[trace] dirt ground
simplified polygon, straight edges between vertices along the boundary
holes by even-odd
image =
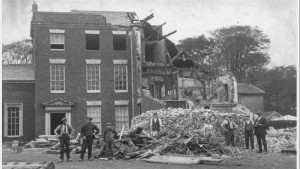
[[[250,157],[246,158],[233,160],[217,165],[207,165],[202,164],[196,165],[177,165],[169,164],[147,163],[148,162],[134,160],[130,161],[121,160],[105,161],[97,159],[92,161],[88,161],[78,162],[79,154],[71,154],[72,162],[58,162],[59,155],[55,154],[47,154],[42,151],[24,151],[21,153],[13,153],[4,149],[2,152],[2,162],[36,162],[53,161],[56,169],[80,169],[84,168],[93,169],[182,169],[197,169],[201,168],[206,169],[296,169],[296,155],[288,155],[268,153],[269,154],[259,154],[253,153]]]

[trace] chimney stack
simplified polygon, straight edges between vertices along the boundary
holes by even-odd
[[[36,1],[33,1],[32,7],[32,11],[35,12],[39,11],[38,10],[38,4],[37,6]]]

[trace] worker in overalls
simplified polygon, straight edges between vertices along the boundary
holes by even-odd
[[[157,135],[158,131],[159,132],[162,125],[161,119],[159,118],[156,112],[153,113],[153,118],[151,119],[150,124],[151,131],[153,136]]]
[[[229,115],[226,120],[221,124],[223,125],[221,125],[224,131],[226,143],[227,146],[235,146],[235,144],[234,137],[235,139],[234,130],[236,129],[236,125],[232,119],[233,116],[231,115]]]
[[[64,150],[65,150],[67,158],[67,161],[73,161],[70,158],[70,152],[69,148],[70,144],[70,135],[72,135],[74,131],[74,130],[71,125],[69,125],[67,124],[67,120],[68,119],[64,118],[60,121],[62,121],[62,124],[57,127],[54,131],[55,134],[59,137],[60,141],[60,157],[59,161],[62,162],[64,157]]]

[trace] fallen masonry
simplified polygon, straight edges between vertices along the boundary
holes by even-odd
[[[157,161],[158,155],[167,159],[178,158],[182,159],[188,156],[191,163],[201,163],[205,157],[207,161],[218,163],[221,160],[226,161],[232,158],[241,158],[248,157],[251,153],[245,150],[244,137],[244,132],[242,126],[243,118],[248,114],[242,111],[233,113],[225,113],[207,109],[203,110],[196,110],[192,111],[187,109],[176,108],[167,108],[169,109],[152,110],[145,113],[132,119],[132,125],[130,129],[126,130],[116,137],[114,143],[114,154],[116,159],[145,159],[149,162]],[[267,132],[268,151],[278,153],[287,148],[295,147],[296,139],[296,129],[284,129],[276,130],[271,127]],[[228,115],[233,115],[235,123],[239,126],[235,132],[235,138],[237,147],[229,147],[225,145],[221,124]],[[27,144],[27,147],[34,145],[34,147],[48,147],[48,153],[59,153],[59,145],[58,140],[49,136],[41,136],[36,141]],[[155,111],[161,119],[163,124],[161,131],[155,136],[133,134],[137,127],[143,127],[145,132],[150,134],[150,120]],[[94,140],[93,151],[93,158],[105,158],[105,153],[104,144],[101,137]],[[203,131],[203,127],[208,118],[214,127],[214,134],[208,137]],[[71,149],[79,154],[81,149],[79,137],[71,140]]]

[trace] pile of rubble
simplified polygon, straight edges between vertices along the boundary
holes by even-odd
[[[266,138],[268,146],[268,151],[276,153],[278,153],[285,149],[291,149],[289,148],[296,149],[296,134],[297,130],[296,128],[288,129],[281,129],[277,130],[272,127],[269,128],[271,129],[267,131],[267,135]]]
[[[238,149],[225,146],[224,139],[222,136],[221,124],[227,115],[231,115],[228,113],[223,113],[211,110],[202,110],[194,111],[178,108],[176,109],[170,108],[168,109],[155,110],[149,111],[139,116],[134,117],[132,121],[132,127],[128,130],[120,137],[121,139],[115,141],[115,157],[118,159],[139,159],[148,157],[154,155],[168,155],[173,154],[180,155],[207,156],[220,157],[224,155],[231,156],[243,155],[243,152]],[[152,137],[148,135],[132,135],[137,127],[142,127],[146,133],[150,133],[150,120],[155,111],[161,119],[163,124],[160,132],[156,136]],[[215,128],[215,135],[204,135],[203,126],[209,119],[211,123]],[[240,145],[244,144],[243,131],[238,127],[236,134],[237,144]],[[105,155],[103,148],[104,145],[100,143],[94,154],[95,159]],[[237,125],[242,125],[242,121],[240,119],[246,114],[235,114],[234,116]]]

